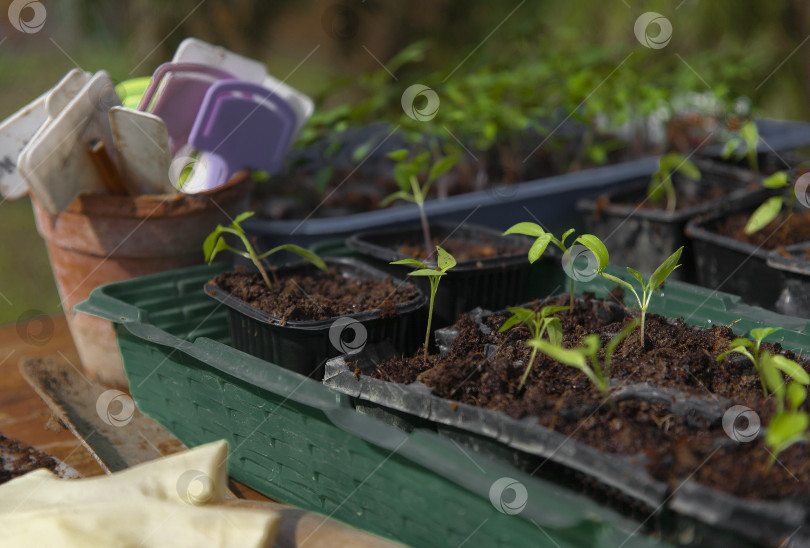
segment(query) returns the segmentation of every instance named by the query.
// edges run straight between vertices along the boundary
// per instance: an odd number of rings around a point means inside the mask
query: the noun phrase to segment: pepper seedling
[[[746,234],[752,234],[764,228],[774,220],[785,206],[789,216],[792,215],[797,200],[794,192],[788,194],[786,201],[785,196],[774,196],[767,199],[754,211],[748,220],[744,229]],[[769,176],[762,181],[762,186],[769,189],[776,189],[790,186],[787,173],[783,171],[779,171]]]
[[[609,391],[611,362],[613,354],[618,346],[636,327],[639,322],[637,318],[629,323],[615,336],[609,341],[605,347],[604,357],[601,363],[598,357],[598,352],[600,348],[600,336],[596,334],[588,335],[582,339],[582,346],[569,349],[565,349],[548,341],[537,338],[530,340],[528,344],[538,349],[548,356],[566,365],[576,368],[583,372],[594,385],[607,399],[610,395]]]
[[[767,428],[764,441],[771,451],[769,467],[773,465],[779,453],[783,451],[795,443],[805,441],[810,441],[810,433],[807,428],[810,424],[810,418],[807,413],[798,409],[807,397],[807,386],[810,382],[810,378],[797,362],[780,355],[772,355],[766,352],[761,361],[761,370],[768,387],[773,394],[777,405],[777,412],[773,416]],[[787,374],[791,379],[786,383],[780,371]]]
[[[751,170],[758,172],[757,144],[760,138],[756,124],[752,121],[748,121],[741,126],[739,130],[726,141],[721,154],[724,159],[734,158],[736,160],[747,158],[748,163]],[[739,153],[736,149],[740,149]]]
[[[430,335],[435,296],[437,292],[440,280],[442,276],[446,275],[447,271],[454,267],[457,263],[454,257],[448,252],[439,246],[436,246],[437,258],[437,268],[430,268],[424,263],[418,260],[409,258],[391,262],[392,265],[404,264],[418,266],[419,269],[408,273],[409,276],[422,276],[427,277],[430,284],[431,293],[429,304],[429,312],[424,347],[424,363],[427,364],[428,347]]]
[[[642,294],[640,296],[633,285],[628,282],[603,271],[609,265],[609,255],[606,247],[602,241],[594,235],[586,234],[576,240],[593,252],[598,262],[597,274],[610,281],[630,290],[637,300],[641,312],[640,335],[640,343],[643,349],[647,346],[644,332],[646,312],[653,294],[664,282],[674,270],[680,266],[678,262],[683,250],[683,245],[660,264],[645,283],[643,275],[634,269],[627,267],[627,271],[638,281],[641,287]]]
[[[272,290],[272,284],[266,270],[262,264],[262,259],[282,250],[290,251],[298,255],[320,269],[325,271],[329,269],[319,256],[311,251],[293,244],[286,244],[278,246],[262,254],[257,253],[241,226],[241,222],[253,216],[255,212],[243,212],[234,219],[230,226],[226,227],[219,225],[207,236],[203,244],[205,259],[208,264],[212,263],[217,254],[222,251],[228,251],[252,261],[259,271],[268,288]],[[246,251],[242,251],[228,245],[224,238],[227,233],[238,236]]]
[[[574,261],[570,254],[570,246],[565,245],[566,239],[576,230],[572,228],[563,233],[559,240],[550,233],[545,231],[540,225],[530,222],[521,222],[512,226],[503,233],[504,235],[515,234],[519,234],[537,238],[528,251],[528,258],[531,264],[541,257],[551,242],[568,256],[569,262],[571,268],[570,279],[570,296],[569,309],[573,310],[575,276],[574,275]]]
[[[547,333],[549,341],[557,347],[562,343],[562,326],[559,318],[549,316],[552,314],[569,309],[569,307],[557,306],[545,306],[538,312],[527,308],[517,307],[508,309],[513,315],[504,322],[498,332],[503,332],[523,322],[529,330],[533,340],[539,340]],[[538,348],[534,345],[530,359],[521,378],[518,388],[518,392],[523,388],[536,358]]]
[[[754,340],[743,338],[736,338],[729,343],[729,349],[717,356],[716,361],[721,362],[728,354],[738,353],[747,357],[753,364],[759,376],[764,396],[768,397],[770,384],[768,380],[768,375],[773,381],[773,368],[781,370],[795,381],[805,385],[810,383],[810,376],[795,362],[779,355],[771,356],[769,352],[761,348],[761,344],[765,337],[780,330],[780,328],[765,327],[752,329],[750,333]],[[767,360],[769,366],[764,365]]]
[[[430,165],[430,152],[423,152],[409,159],[409,151],[405,149],[389,152],[388,157],[396,162],[394,169],[394,178],[400,190],[393,193],[381,200],[380,206],[384,207],[397,200],[401,199],[415,203],[419,209],[424,239],[426,257],[430,257],[432,253],[432,241],[428,222],[424,207],[424,202],[433,183],[453,167],[458,160],[453,156],[441,157]],[[419,177],[426,175],[425,183],[420,186]]]
[[[690,179],[697,181],[701,180],[701,173],[695,164],[690,160],[681,154],[672,152],[664,155],[659,160],[659,165],[658,170],[652,177],[647,189],[647,196],[651,201],[658,203],[666,196],[666,210],[671,212],[676,210],[676,192],[672,179],[672,175],[676,172],[680,173]]]

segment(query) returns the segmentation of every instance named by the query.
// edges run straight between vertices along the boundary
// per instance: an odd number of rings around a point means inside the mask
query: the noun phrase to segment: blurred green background
[[[346,85],[361,74],[375,70],[410,43],[429,39],[430,49],[418,66],[407,69],[424,74],[475,65],[509,54],[537,58],[564,51],[580,52],[572,60],[597,50],[638,51],[643,62],[632,64],[634,82],[655,82],[675,66],[688,87],[724,89],[749,98],[758,116],[807,120],[810,101],[810,4],[801,0],[769,2],[723,0],[635,2],[627,0],[561,2],[552,0],[509,1],[459,0],[328,0],[324,1],[262,0],[131,0],[124,2],[93,0],[41,0],[47,11],[47,21],[40,31],[29,35],[16,30],[5,16],[10,2],[0,2],[0,117],[5,118],[56,83],[66,71],[76,66],[88,71],[107,70],[115,81],[150,74],[160,64],[168,60],[183,37],[194,36],[266,62],[269,72],[316,98],[319,109],[364,99],[365,90]],[[28,198],[0,203],[0,323],[13,322],[36,311],[55,313],[60,307],[44,245],[36,231]],[[664,50],[648,50],[637,43],[632,27],[640,14],[656,10],[672,21],[673,38]]]

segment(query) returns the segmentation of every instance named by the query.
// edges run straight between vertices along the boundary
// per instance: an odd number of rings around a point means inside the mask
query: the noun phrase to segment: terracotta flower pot
[[[252,183],[247,177],[240,176],[221,188],[206,194],[149,195],[137,196],[81,195],[63,212],[52,218],[33,197],[32,201],[38,231],[45,240],[63,310],[66,314],[71,332],[84,368],[88,375],[108,384],[126,388],[127,384],[112,323],[73,311],[73,305],[87,298],[92,289],[103,284],[167,270],[203,263],[202,242],[218,222],[223,224],[247,207],[247,199]]]

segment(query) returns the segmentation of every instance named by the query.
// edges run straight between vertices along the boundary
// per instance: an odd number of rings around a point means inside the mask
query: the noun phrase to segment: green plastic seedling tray
[[[202,292],[204,282],[226,269],[225,264],[187,268],[106,285],[96,289],[76,310],[114,321],[131,392],[139,408],[191,447],[224,437],[230,444],[229,471],[232,476],[268,496],[344,522],[388,538],[416,546],[544,546],[569,547],[648,546],[661,544],[642,534],[643,526],[564,487],[529,475],[505,463],[474,452],[427,430],[402,431],[354,410],[351,399],[331,391],[318,382],[228,347],[227,310]],[[525,487],[525,507],[515,496]]]

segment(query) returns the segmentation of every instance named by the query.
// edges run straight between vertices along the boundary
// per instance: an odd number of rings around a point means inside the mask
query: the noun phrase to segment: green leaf
[[[504,235],[513,234],[519,234],[537,237],[543,236],[546,232],[542,227],[535,223],[527,222],[521,222],[512,226],[503,233]]]
[[[253,216],[256,213],[252,211],[247,211],[237,215],[232,224],[233,227],[241,230],[240,224],[245,220]]]
[[[565,241],[570,234],[574,233],[576,229],[572,228],[570,230],[569,228],[566,232],[565,231],[561,237],[560,241],[564,246]]]
[[[635,294],[635,290],[631,284],[626,281],[622,279],[607,273],[602,272],[600,275],[607,280],[627,288]]]
[[[781,171],[773,174],[769,176],[762,181],[762,186],[766,188],[774,189],[789,186],[788,177],[788,173]]]
[[[323,193],[334,174],[334,168],[331,166],[327,166],[318,170],[315,175],[315,187],[318,193]]]
[[[413,271],[408,273],[409,276],[439,277],[446,275],[445,273],[434,269],[427,268]]]
[[[207,236],[203,244],[203,249],[205,260],[209,265],[219,252],[227,248],[227,244],[222,237],[222,226],[218,225],[216,229]]]
[[[408,201],[413,202],[415,201],[413,196],[409,192],[401,191],[397,191],[387,196],[380,201],[380,207],[385,207],[389,205],[395,201],[400,199]]]
[[[803,439],[808,428],[809,418],[806,412],[783,412],[773,416],[766,432],[765,439],[765,443],[772,448],[777,449],[777,454],[793,443]]]
[[[280,245],[258,256],[259,260],[265,258],[277,252],[284,250],[289,251],[297,255],[306,260],[321,270],[327,271],[328,268],[324,261],[315,253],[305,248],[292,244],[283,244],[285,245]]]
[[[752,363],[757,363],[754,357],[744,346],[740,346],[735,348],[730,349],[722,353],[717,356],[716,361],[719,362],[723,360],[727,355],[734,353],[738,353],[744,355],[749,358]]]
[[[407,149],[398,149],[398,150],[387,153],[387,157],[395,161],[399,162],[405,159],[409,152]]]
[[[684,247],[682,246],[671,255],[654,271],[649,280],[648,290],[653,291],[662,284],[673,271],[680,266],[678,262]]]
[[[744,230],[746,234],[752,234],[764,228],[774,220],[778,216],[783,204],[784,198],[780,196],[776,196],[768,199],[762,205],[758,207],[748,220]]]
[[[659,202],[665,197],[665,187],[668,182],[671,186],[671,178],[655,174],[647,188],[647,196],[654,202]]]
[[[587,152],[589,157],[594,163],[598,164],[602,164],[606,162],[608,158],[607,154],[607,150],[602,146],[594,144],[589,147]]]
[[[810,385],[810,375],[796,362],[781,355],[772,355],[769,360],[772,365],[786,374],[796,382],[805,386]]]
[[[760,375],[770,391],[778,396],[780,403],[785,389],[784,386],[785,382],[781,374],[776,368],[771,355],[766,353],[760,360]]]
[[[525,318],[521,317],[515,314],[509,318],[503,323],[499,329],[499,332],[503,332],[509,329],[518,324],[526,322]]]
[[[353,162],[358,163],[365,159],[372,147],[373,143],[369,141],[362,144],[354,149],[352,153],[352,158]]]
[[[401,162],[394,165],[393,175],[395,180],[401,191],[410,194],[411,190],[410,175],[411,177],[411,169],[408,163]]]
[[[745,122],[740,129],[740,134],[745,142],[748,146],[749,150],[755,148],[759,140],[759,135],[757,127],[754,122]]]
[[[428,181],[431,182],[436,180],[452,168],[457,162],[456,157],[449,156],[441,159],[434,163],[430,169],[428,177]]]
[[[568,350],[555,345],[548,341],[533,339],[526,343],[530,346],[535,347],[548,356],[564,364],[575,367],[581,370],[588,368],[585,356],[579,350]]]
[[[530,263],[534,263],[542,256],[553,237],[551,234],[546,233],[546,234],[539,236],[532,245],[528,253],[528,258]]]
[[[417,266],[421,268],[427,268],[427,265],[422,262],[415,259],[409,258],[399,260],[397,261],[391,262],[388,264],[395,265],[410,265]]]
[[[786,396],[791,409],[795,410],[806,400],[807,394],[807,388],[794,381],[788,383]]]
[[[635,270],[629,267],[625,267],[628,271],[641,285],[643,288],[645,285],[644,280],[642,274]]]
[[[725,144],[722,150],[721,154],[722,158],[727,159],[731,157],[742,142],[741,138],[735,137],[731,137]]]
[[[748,339],[742,338],[736,338],[729,343],[729,348],[741,347],[748,348],[752,348],[755,346],[754,342]],[[752,330],[752,336],[754,331]]]
[[[765,327],[763,328],[756,328],[750,330],[750,335],[758,342],[762,342],[767,336],[780,330],[782,328]],[[747,339],[736,339],[730,343],[731,347],[735,342],[740,340],[749,342],[752,342]],[[754,346],[752,344],[748,346]]]
[[[550,315],[567,310],[571,307],[567,306],[544,306],[540,312],[540,316],[544,318]]]
[[[609,262],[609,254],[607,249],[601,240],[596,235],[586,234],[585,235],[579,236],[576,241],[579,242],[593,252],[597,259],[598,263],[598,269],[600,272],[608,266]]]
[[[690,179],[697,181],[701,181],[701,173],[698,167],[690,160],[682,156],[682,162],[675,168],[677,172],[681,173],[681,174]]]
[[[455,258],[448,252],[439,246],[435,246],[438,254],[437,260],[437,264],[439,268],[443,273],[452,268],[456,266],[457,263]]]
[[[609,375],[611,361],[614,353],[619,344],[639,326],[640,322],[640,318],[635,318],[607,343],[605,349],[605,356],[604,360],[605,366],[605,371],[606,375]]]
[[[549,318],[544,318],[544,322],[548,338],[552,345],[559,347],[562,343],[563,335],[561,322],[559,318],[553,317]]]
[[[583,346],[580,350],[587,355],[593,357],[596,361],[597,353],[601,346],[600,336],[596,334],[590,334],[583,338],[582,341]]]

